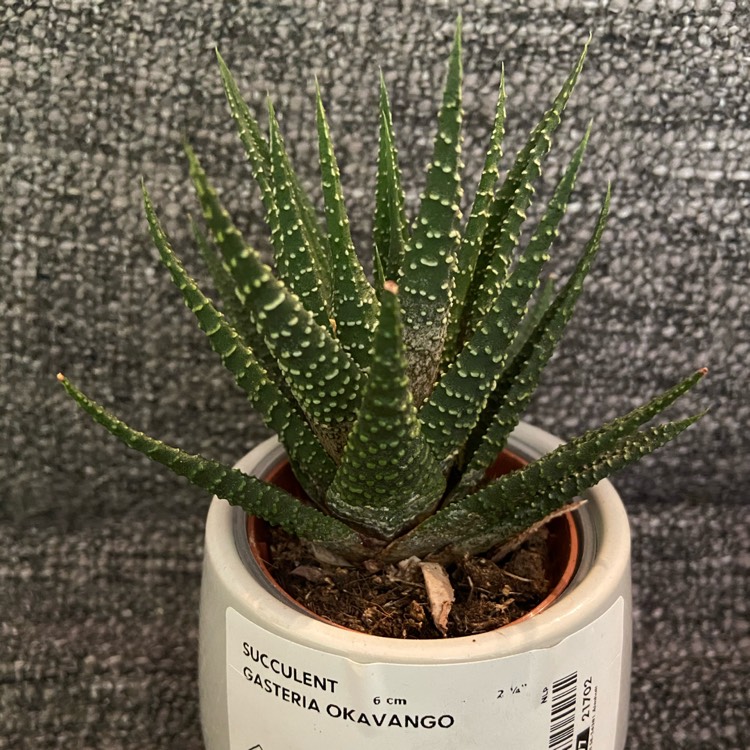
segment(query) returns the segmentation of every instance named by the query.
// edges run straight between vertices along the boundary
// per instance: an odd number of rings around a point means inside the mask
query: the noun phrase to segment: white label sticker
[[[460,747],[481,750],[615,750],[623,644],[623,601],[620,597],[600,618],[551,648],[480,662],[434,665],[408,665],[355,662],[347,658],[292,643],[252,623],[232,608],[226,610],[228,716],[231,750],[330,750],[335,747],[362,750],[453,750]]]

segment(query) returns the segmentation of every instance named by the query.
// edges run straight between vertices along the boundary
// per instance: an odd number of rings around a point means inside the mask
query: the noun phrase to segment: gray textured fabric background
[[[0,197],[2,220],[0,297],[4,318],[0,343],[0,472],[4,486],[0,508],[0,748],[200,748],[195,670],[202,521],[208,500],[145,460],[129,454],[75,411],[53,379],[59,369],[135,425],[187,448],[232,461],[265,434],[215,362],[150,247],[139,201],[139,177],[144,175],[176,245],[198,269],[184,215],[196,209],[188,190],[180,139],[189,136],[249,239],[267,247],[259,203],[224,103],[212,50],[218,45],[256,108],[272,91],[297,168],[309,186],[315,182],[313,75],[319,75],[338,148],[356,240],[366,248],[372,208],[378,67],[389,82],[404,178],[413,207],[429,150],[443,69],[457,8],[465,14],[466,144],[467,188],[481,164],[502,60],[507,67],[509,153],[514,150],[561,83],[590,30],[595,34],[588,65],[546,170],[548,188],[590,117],[596,118],[586,166],[555,253],[554,268],[563,275],[586,237],[608,178],[614,181],[613,213],[605,243],[561,352],[553,361],[529,417],[564,438],[626,409],[700,365],[712,367],[711,377],[679,412],[712,406],[710,414],[682,440],[616,479],[634,521],[636,645],[630,748],[750,748],[747,691],[748,445],[750,127],[750,13],[746,2],[546,0],[527,2],[178,2],[9,2],[0,9]]]

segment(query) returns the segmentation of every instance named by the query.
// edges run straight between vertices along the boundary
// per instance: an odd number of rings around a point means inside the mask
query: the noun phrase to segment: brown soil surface
[[[278,582],[292,597],[323,618],[352,629],[380,636],[399,638],[428,639],[443,637],[432,622],[425,587],[420,575],[406,573],[393,566],[363,568],[326,565],[317,561],[306,546],[277,528],[271,531],[271,571]],[[498,563],[477,556],[448,567],[456,597],[448,621],[448,637],[475,635],[497,628],[521,617],[541,602],[552,588],[544,571],[548,569],[547,529],[538,531],[519,548]]]

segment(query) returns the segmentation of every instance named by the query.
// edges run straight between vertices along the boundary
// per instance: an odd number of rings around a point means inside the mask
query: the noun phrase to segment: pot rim
[[[581,535],[581,555],[578,570],[570,585],[552,605],[532,617],[518,620],[502,628],[481,634],[447,639],[403,640],[350,631],[330,623],[316,619],[280,600],[263,585],[259,571],[252,572],[253,565],[244,528],[244,511],[215,498],[210,510],[206,530],[206,554],[220,556],[215,562],[224,568],[236,610],[252,612],[252,619],[267,630],[315,649],[344,655],[357,661],[369,662],[386,661],[401,663],[480,661],[549,646],[551,633],[570,633],[597,616],[617,595],[623,577],[629,575],[630,537],[627,516],[619,496],[609,481],[605,480],[581,495],[588,501],[573,513]],[[557,447],[561,441],[541,429],[523,423],[515,429],[508,446],[511,451],[532,459]],[[252,474],[262,474],[284,451],[275,437],[258,445],[236,465]],[[225,550],[227,538],[236,539],[238,525],[245,540],[245,555],[232,543],[232,555]]]

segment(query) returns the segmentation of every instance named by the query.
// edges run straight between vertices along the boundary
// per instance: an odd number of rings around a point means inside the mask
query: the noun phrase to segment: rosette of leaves
[[[193,231],[223,304],[219,305],[200,289],[177,256],[144,187],[143,195],[150,232],[161,259],[220,359],[267,426],[276,432],[308,497],[303,499],[219,462],[169,446],[126,425],[60,375],[63,386],[79,405],[120,440],[209,492],[353,564],[365,561],[397,562],[413,556],[442,563],[502,546],[573,503],[585,489],[675,438],[701,416],[646,425],[698,382],[706,370],[698,371],[629,413],[587,432],[519,470],[489,481],[485,475],[521,416],[569,320],[600,243],[611,199],[607,188],[592,235],[564,284],[540,283],[589,139],[590,126],[576,147],[530,239],[521,250],[519,237],[544,161],[584,63],[586,49],[524,145],[500,179],[506,96],[502,77],[489,146],[468,217],[461,215],[462,70],[460,20],[448,64],[431,161],[416,217],[407,220],[388,95],[381,76],[378,150],[372,242],[374,281],[369,281],[355,251],[327,118],[319,89],[316,101],[324,218],[322,222],[293,170],[272,105],[268,106],[268,132],[263,133],[220,55],[219,66],[229,106],[261,193],[273,246],[276,267],[269,267],[235,227],[192,149],[185,149],[206,228]]]

